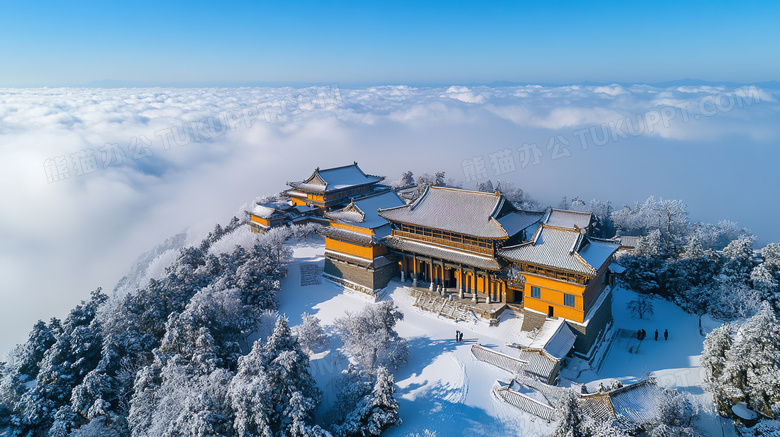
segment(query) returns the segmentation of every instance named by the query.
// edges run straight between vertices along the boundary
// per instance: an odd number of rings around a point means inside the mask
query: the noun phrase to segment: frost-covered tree
[[[191,436],[226,435],[231,433],[231,412],[227,396],[227,391],[233,375],[230,371],[199,363],[194,363],[179,355],[174,355],[164,365],[159,361],[141,372],[136,383],[136,392],[128,420],[133,436]]]
[[[639,238],[634,252],[636,256],[647,258],[659,258],[665,253],[666,249],[665,245],[662,239],[662,235],[660,230],[657,229],[652,231],[647,235]]]
[[[404,172],[403,172],[400,181],[399,179],[398,187],[407,187],[412,186],[415,184],[415,180],[412,171],[406,171]]]
[[[763,300],[770,303],[776,312],[780,311],[780,284],[776,276],[780,276],[772,273],[766,266],[766,261],[752,269],[750,278],[753,288],[756,290]]]
[[[350,412],[353,411],[364,397],[370,394],[373,387],[372,375],[365,371],[363,371],[353,364],[349,364],[348,368],[342,371],[338,376],[334,378],[331,384],[336,388],[335,393],[335,398],[332,406],[328,412],[326,422],[336,426],[343,423]]]
[[[734,341],[735,327],[729,323],[725,323],[711,332],[706,336],[703,346],[703,351],[700,360],[702,367],[705,371],[705,382],[704,387],[713,394],[713,400],[718,411],[727,411],[730,407],[728,397],[725,392],[725,388],[723,382],[723,378],[726,372],[726,368],[728,364],[727,353],[730,349]]]
[[[648,234],[654,230],[658,230],[664,243],[675,253],[677,248],[685,243],[689,227],[687,207],[681,200],[659,199],[652,196],[642,203],[632,208],[626,204],[623,208],[612,213],[612,219],[616,227],[628,233],[635,232],[642,234]]]
[[[525,200],[525,196],[523,190],[510,181],[504,180],[498,180],[495,185],[495,190],[502,194],[511,202],[519,203]]]
[[[403,315],[394,305],[392,301],[386,301],[375,305],[368,305],[361,312],[356,314],[348,313],[343,317],[336,319],[334,325],[340,330],[345,352],[352,357],[364,368],[370,370],[382,366],[395,370],[408,361],[408,346],[406,340],[399,336],[394,327],[398,320],[402,320]]]
[[[318,318],[305,312],[302,316],[303,322],[295,331],[296,336],[299,342],[305,351],[312,351],[312,348],[325,345],[328,341],[328,337],[322,327]]]
[[[589,212],[589,208],[585,201],[581,200],[578,196],[574,196],[571,200],[569,204],[569,209],[573,211],[584,212]]]
[[[200,244],[182,249],[161,278],[151,280],[141,288],[110,299],[100,292],[93,293],[91,300],[76,307],[62,323],[54,321],[48,326],[36,325],[28,343],[19,347],[15,358],[4,367],[0,384],[0,416],[7,417],[12,435],[129,435],[131,430],[140,436],[157,423],[178,423],[181,431],[190,423],[203,434],[215,433],[198,420],[205,418],[218,430],[218,423],[232,424],[232,415],[207,405],[228,405],[215,394],[227,387],[247,332],[256,330],[251,321],[264,310],[276,306],[275,294],[292,250],[282,243],[295,232],[286,228],[263,234],[254,243],[226,251],[218,250],[241,224],[235,217],[225,226],[217,226]],[[177,415],[155,416],[157,412],[173,411]],[[181,398],[195,403],[177,404],[172,400]]]
[[[445,172],[443,171],[439,171],[435,173],[433,185],[436,186],[444,186],[446,185],[445,178]]]
[[[555,417],[557,424],[552,437],[585,437],[580,428],[583,420],[583,415],[579,408],[577,398],[573,393],[567,392],[567,394],[561,398],[555,409]]]
[[[702,363],[707,375],[705,388],[712,392],[715,404],[721,414],[731,415],[730,407],[738,402],[745,401],[752,408],[768,415],[780,415],[780,326],[773,310],[768,303],[764,303],[758,312],[735,331],[730,325],[716,329],[705,340]]]
[[[659,258],[650,258],[634,255],[628,255],[620,258],[619,263],[627,269],[621,279],[626,286],[635,291],[643,293],[658,293],[660,288],[658,274],[664,264]]]
[[[696,429],[692,425],[699,413],[697,405],[692,402],[682,393],[676,390],[664,390],[662,394],[658,399],[656,407],[658,414],[657,422],[653,423],[649,435],[655,437],[670,437],[677,436],[696,437],[700,435]]]
[[[476,185],[476,190],[482,192],[493,193],[495,190],[493,184],[491,180],[487,180],[486,182],[477,182]]]
[[[376,372],[375,381],[371,392],[367,394],[358,402],[356,407],[345,418],[343,422],[333,428],[334,434],[341,436],[350,437],[379,436],[388,428],[401,423],[398,413],[399,405],[393,396],[395,392],[393,375],[384,367],[379,367]]]
[[[256,342],[251,352],[240,359],[237,372],[230,385],[228,397],[235,415],[233,427],[238,436],[268,435],[305,436],[322,434],[320,428],[313,425],[313,412],[319,402],[321,394],[315,384],[309,368],[309,360],[290,330],[285,318],[279,318],[274,332],[265,344]]]
[[[101,355],[101,332],[99,324],[93,323],[97,309],[108,298],[100,289],[93,291],[90,300],[82,303],[72,310],[62,324],[62,329],[57,334],[55,343],[47,349],[38,365],[39,369],[34,387],[24,393],[14,407],[14,415],[12,422],[20,434],[39,434],[45,432],[53,424],[60,409],[68,409],[71,398],[71,392],[98,363]],[[70,421],[70,415],[63,413],[63,419],[66,423]]]
[[[761,250],[761,254],[763,261],[763,263],[768,270],[774,274],[780,273],[780,243],[770,243]]]

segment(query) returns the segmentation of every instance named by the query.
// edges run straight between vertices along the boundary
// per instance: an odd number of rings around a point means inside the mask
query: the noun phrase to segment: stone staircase
[[[473,321],[475,318],[468,306],[454,302],[442,297],[435,297],[422,293],[418,293],[416,297],[413,305],[422,309],[453,320],[469,321]]]

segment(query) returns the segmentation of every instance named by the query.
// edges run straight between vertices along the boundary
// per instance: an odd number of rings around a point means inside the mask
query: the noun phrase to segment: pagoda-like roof
[[[385,225],[387,221],[378,215],[378,210],[382,208],[391,208],[404,205],[406,204],[394,191],[385,191],[378,194],[374,194],[353,199],[346,207],[338,210],[325,213],[325,216],[331,219],[352,224],[371,229]]]
[[[499,261],[492,257],[474,254],[468,252],[455,250],[451,249],[405,239],[390,235],[385,237],[380,241],[385,245],[394,249],[414,253],[419,255],[437,258],[456,263],[478,268],[492,270],[499,270],[503,267]]]
[[[589,227],[592,222],[592,214],[588,212],[583,212],[555,209],[551,209],[550,213],[544,222],[548,226],[571,229],[583,230]]]
[[[517,234],[526,228],[541,220],[544,213],[517,210],[501,193],[489,193],[442,187],[429,186],[417,200],[408,205],[379,210],[379,216],[389,221],[425,227],[483,238],[496,239],[505,239]]]
[[[252,214],[258,217],[265,218],[270,218],[275,215],[282,215],[288,212],[294,208],[290,202],[282,201],[272,201],[274,202],[262,203],[256,203],[252,211]]]
[[[337,191],[359,186],[374,184],[382,181],[384,177],[366,174],[361,170],[356,162],[351,165],[320,170],[322,169],[317,168],[310,177],[302,181],[294,182],[287,182],[291,187],[307,191],[323,193]]]
[[[538,227],[533,237],[529,242],[518,245],[506,247],[498,251],[500,255],[510,261],[525,263],[554,268],[589,275],[595,275],[600,268],[608,261],[620,246],[619,242],[589,237],[575,230],[566,230],[548,226],[546,224]]]

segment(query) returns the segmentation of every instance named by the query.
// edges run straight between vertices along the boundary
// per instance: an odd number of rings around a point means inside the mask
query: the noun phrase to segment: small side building
[[[377,290],[384,288],[397,271],[396,264],[388,255],[387,247],[379,243],[381,239],[390,234],[390,224],[377,213],[379,209],[396,207],[406,204],[394,191],[385,191],[380,193],[354,199],[344,208],[324,213],[330,224],[319,228],[318,232],[325,237],[325,261],[324,274],[334,280],[352,288],[372,294]]]
[[[323,210],[328,210],[342,207],[350,202],[352,198],[369,194],[379,191],[387,191],[391,188],[378,184],[386,178],[367,174],[361,170],[356,161],[351,165],[326,169],[316,168],[312,175],[302,181],[288,182],[290,189],[284,193],[292,199],[293,205],[307,205],[319,207]]]

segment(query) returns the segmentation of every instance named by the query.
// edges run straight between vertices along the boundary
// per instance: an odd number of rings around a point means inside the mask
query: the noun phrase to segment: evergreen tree
[[[583,416],[579,409],[577,398],[573,393],[567,393],[559,402],[556,406],[555,412],[555,416],[557,423],[553,436],[556,437],[585,437],[580,428],[583,420]]]
[[[317,427],[312,426],[314,410],[319,402],[321,395],[310,373],[308,358],[291,332],[284,318],[279,318],[274,332],[265,344],[256,342],[251,352],[239,360],[238,370],[230,385],[228,396],[235,415],[234,422],[234,429],[238,436],[264,435],[269,436],[301,436],[316,435],[322,431]]]
[[[343,423],[335,427],[333,431],[336,435],[350,437],[380,436],[387,428],[401,423],[398,413],[399,405],[393,396],[395,392],[393,375],[384,367],[379,367],[376,373],[375,382],[371,392],[362,398],[355,409],[347,415]]]

